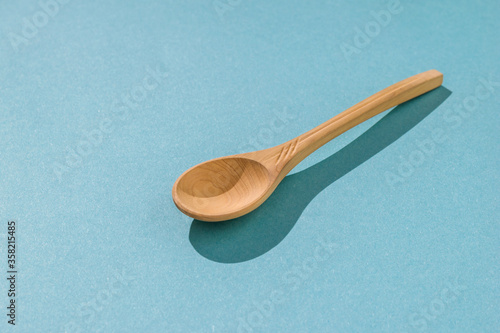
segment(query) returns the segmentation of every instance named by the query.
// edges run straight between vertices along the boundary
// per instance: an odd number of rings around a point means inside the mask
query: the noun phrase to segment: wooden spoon
[[[442,84],[443,74],[435,70],[430,70],[411,77],[397,83],[373,95],[313,129],[289,141],[274,147],[262,150],[213,159],[197,165],[187,170],[178,178],[173,187],[172,194],[175,204],[184,214],[199,220],[211,222],[233,219],[248,213],[263,203],[271,194],[283,178],[302,160],[317,149],[332,139],[368,119],[388,109],[405,102],[438,87]]]

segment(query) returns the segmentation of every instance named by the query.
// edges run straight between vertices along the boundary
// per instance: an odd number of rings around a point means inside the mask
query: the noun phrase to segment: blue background
[[[380,27],[370,12],[388,10],[387,1],[215,1],[74,1],[46,9],[53,15],[39,14],[43,7],[36,1],[0,2],[0,166],[1,272],[6,272],[7,220],[17,221],[17,327],[6,324],[7,280],[1,282],[1,332],[328,332],[496,332],[500,326],[499,171],[500,39],[500,1],[400,1],[399,11]],[[444,86],[368,121],[330,142],[300,164],[261,208],[237,221],[206,225],[179,213],[171,199],[172,184],[185,169],[208,159],[276,145],[297,136],[392,83],[433,68],[444,73]],[[147,95],[126,110],[121,100],[142,91]],[[362,45],[355,38],[358,30],[372,29]],[[158,84],[150,90],[141,90],[145,80]],[[164,75],[150,81],[150,69]],[[347,55],[341,48],[357,46],[357,50]],[[87,132],[94,133],[94,144],[87,141]]]

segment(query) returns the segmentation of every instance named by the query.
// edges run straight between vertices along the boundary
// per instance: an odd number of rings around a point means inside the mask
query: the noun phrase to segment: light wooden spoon
[[[172,194],[175,204],[184,214],[199,220],[211,222],[229,220],[246,214],[255,209],[268,198],[283,178],[302,160],[317,149],[332,139],[368,119],[388,109],[405,102],[438,87],[442,84],[443,74],[435,70],[430,70],[411,77],[397,83],[373,95],[313,129],[283,144],[263,150],[213,159],[197,165],[187,170],[178,178],[173,187]]]

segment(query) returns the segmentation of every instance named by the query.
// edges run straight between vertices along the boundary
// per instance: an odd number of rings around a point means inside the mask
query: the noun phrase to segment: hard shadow
[[[307,206],[322,190],[381,151],[406,133],[439,106],[452,92],[444,87],[440,87],[432,91],[400,105],[395,108],[364,133],[346,146],[328,158],[298,173],[285,177],[270,197],[259,208],[248,214],[239,218],[223,222],[211,223],[193,220],[190,230],[189,240],[198,253],[210,260],[222,263],[236,263],[251,260],[267,252],[279,244],[292,229]]]

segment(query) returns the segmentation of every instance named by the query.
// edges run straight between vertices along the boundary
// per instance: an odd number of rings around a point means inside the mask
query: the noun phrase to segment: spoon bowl
[[[313,129],[283,144],[263,150],[218,158],[199,164],[187,170],[178,178],[173,187],[172,194],[175,204],[183,213],[196,219],[209,222],[222,221],[239,217],[250,212],[262,204],[271,194],[281,181],[297,164],[314,151],[332,139],[364,121],[382,112],[427,92],[440,86],[443,80],[443,74],[435,70],[430,70],[411,77],[390,86],[348,109]]]
[[[230,218],[238,212],[244,212],[254,204],[267,198],[266,193],[272,184],[271,178],[267,168],[258,161],[247,158],[238,155],[214,159],[200,164],[186,171],[174,185],[173,193],[174,201],[179,209],[187,215],[203,215],[204,221],[216,221],[224,219],[226,214]]]

